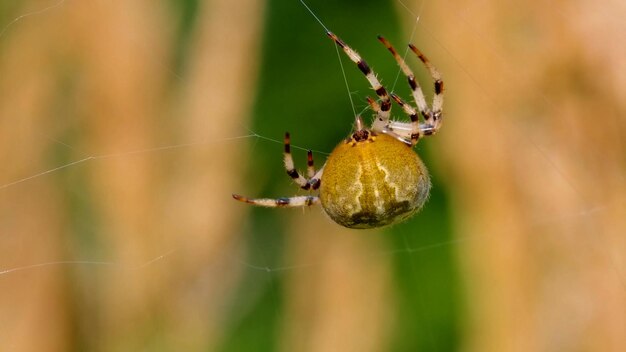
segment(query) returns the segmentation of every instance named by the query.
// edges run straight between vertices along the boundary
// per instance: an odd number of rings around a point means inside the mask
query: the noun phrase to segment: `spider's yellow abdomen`
[[[421,160],[411,147],[395,138],[383,133],[377,134],[364,130],[355,133],[351,139],[342,142],[333,150],[325,165],[320,186],[320,199],[325,212],[336,222],[348,228],[370,228],[388,225],[407,219],[421,208],[429,196],[430,184],[428,172]]]

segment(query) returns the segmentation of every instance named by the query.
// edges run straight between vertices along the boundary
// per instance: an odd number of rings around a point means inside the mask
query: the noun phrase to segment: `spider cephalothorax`
[[[314,167],[312,152],[308,151],[307,179],[295,169],[290,147],[290,135],[286,132],[284,144],[284,162],[287,173],[304,190],[319,190],[319,196],[301,196],[273,199],[251,199],[238,195],[232,195],[235,199],[255,205],[271,207],[296,207],[320,204],[326,213],[338,224],[351,228],[372,228],[393,224],[408,218],[419,210],[427,200],[430,188],[430,181],[426,167],[412,148],[421,137],[433,135],[441,127],[443,98],[443,82],[439,73],[425,56],[411,43],[409,47],[425,65],[434,80],[434,95],[432,109],[428,107],[424,95],[411,70],[387,40],[381,36],[377,37],[392,54],[407,77],[418,111],[394,94],[388,94],[367,64],[360,56],[333,33],[327,32],[328,36],[348,55],[366,77],[380,99],[380,103],[368,97],[368,101],[376,116],[371,128],[366,129],[360,117],[356,117],[355,130],[350,137],[338,144],[329,156],[323,167],[316,171]],[[410,122],[390,121],[391,98],[399,104],[410,118]]]

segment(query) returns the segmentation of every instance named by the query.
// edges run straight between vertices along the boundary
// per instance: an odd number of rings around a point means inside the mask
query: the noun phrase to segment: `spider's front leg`
[[[440,73],[423,53],[412,44],[408,44],[409,47],[422,62],[429,72],[434,82],[434,93],[432,105],[429,116],[425,116],[427,122],[434,126],[434,133],[440,128],[442,120],[442,112],[444,96],[444,83]]]
[[[373,71],[367,63],[362,59],[360,55],[332,32],[327,32],[327,34],[344,52],[357,66],[360,71],[364,74],[370,85],[380,99],[380,105],[372,100],[368,99],[372,108],[377,115],[372,127],[373,130],[382,131],[389,122],[391,109],[391,100],[387,91],[378,79]]]
[[[391,94],[391,97],[402,107],[404,111],[411,119],[411,127],[410,132],[406,130],[407,124],[399,122],[390,122],[389,129],[398,135],[403,137],[414,146],[421,137],[431,135],[437,132],[441,126],[443,99],[443,81],[440,73],[432,64],[421,51],[420,51],[412,44],[408,44],[409,47],[422,62],[429,72],[434,81],[434,93],[432,109],[428,107],[422,89],[416,80],[413,72],[408,66],[392,45],[382,36],[377,37],[391,53],[407,78],[414,99],[418,109],[421,114],[424,121],[423,123],[419,122],[419,118],[416,110],[395,94]]]

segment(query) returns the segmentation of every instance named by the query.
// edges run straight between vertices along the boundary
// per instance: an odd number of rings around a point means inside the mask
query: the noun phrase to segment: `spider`
[[[407,219],[421,209],[428,197],[431,185],[427,169],[412,147],[423,137],[435,134],[442,125],[443,83],[440,73],[414,45],[409,44],[410,50],[417,55],[434,80],[434,95],[431,109],[427,104],[424,95],[411,70],[391,44],[382,36],[377,37],[391,53],[408,80],[417,109],[407,103],[395,94],[387,92],[368,65],[357,53],[331,31],[326,34],[338,45],[365,76],[381,101],[366,97],[368,102],[376,117],[370,128],[365,127],[361,116],[356,116],[354,132],[346,139],[337,145],[319,170],[315,170],[312,152],[308,150],[306,178],[296,170],[291,152],[289,132],[284,135],[284,165],[288,175],[304,190],[319,190],[319,196],[311,195],[272,199],[251,199],[233,193],[234,199],[250,204],[267,207],[301,207],[321,204],[326,214],[337,223],[345,227],[359,229],[380,227],[397,223]],[[390,121],[391,98],[397,103],[410,118],[410,122]]]

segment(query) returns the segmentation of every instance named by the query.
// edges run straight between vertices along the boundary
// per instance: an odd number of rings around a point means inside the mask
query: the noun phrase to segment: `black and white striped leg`
[[[426,114],[429,110],[425,97],[421,88],[418,82],[416,81],[415,76],[404,60],[398,53],[388,40],[383,37],[379,35],[378,38],[385,46],[391,53],[395,59],[408,80],[409,85],[411,89],[413,97],[417,106],[417,107],[426,119]]]
[[[314,177],[315,175],[315,171],[313,155],[311,150],[308,150],[307,153],[307,177],[310,179]]]
[[[385,129],[384,128],[384,124],[385,120],[381,117],[381,112],[382,112],[380,104],[375,100],[368,96],[366,99],[372,110],[376,115],[376,119],[373,124],[372,129],[381,130]],[[388,124],[390,120],[387,120]]]
[[[419,122],[419,118],[416,110],[410,105],[403,101],[400,97],[395,94],[391,94],[392,98],[402,107],[404,112],[410,117],[411,121],[410,126],[410,130],[406,131],[406,124],[393,122],[389,124],[389,129],[397,135],[402,137],[410,142],[411,146],[415,145],[421,137],[433,134],[435,130],[434,126],[428,122],[422,123]]]
[[[415,53],[422,62],[429,72],[431,76],[434,81],[434,93],[432,106],[431,111],[432,124],[435,128],[435,131],[439,129],[442,121],[442,112],[444,97],[444,85],[441,74],[420,50],[416,48],[413,44],[409,44],[409,48]]]
[[[319,197],[315,196],[299,196],[293,197],[272,199],[266,198],[253,199],[249,199],[240,195],[232,194],[233,198],[239,201],[258,206],[269,207],[300,207],[316,205],[320,203]]]
[[[320,184],[320,180],[323,168],[316,172],[315,173],[313,162],[312,152],[308,150],[307,165],[307,173],[309,176],[309,180],[303,176],[296,170],[291,152],[290,141],[290,133],[286,131],[284,139],[284,163],[287,174],[303,189],[308,190],[315,190],[319,188]]]
[[[333,32],[327,32],[327,34],[346,54],[357,66],[364,75],[380,99],[380,109],[376,110],[377,116],[373,124],[372,129],[377,130],[382,130],[388,123],[390,117],[391,101],[389,95],[367,63],[360,57],[360,55],[339,38]]]
[[[378,38],[392,54],[398,63],[402,71],[407,77],[415,102],[427,125],[432,126],[432,134],[438,130],[441,124],[443,101],[443,95],[444,87],[441,75],[437,69],[432,64],[420,50],[416,48],[413,44],[409,44],[409,47],[423,63],[428,70],[434,81],[434,95],[431,109],[428,107],[422,90],[416,80],[413,72],[391,44],[383,36],[378,36]]]
[[[300,187],[304,189],[308,189],[308,184],[306,178],[299,174],[295,167],[293,159],[291,152],[290,143],[290,133],[286,131],[284,139],[284,165],[287,173]]]

